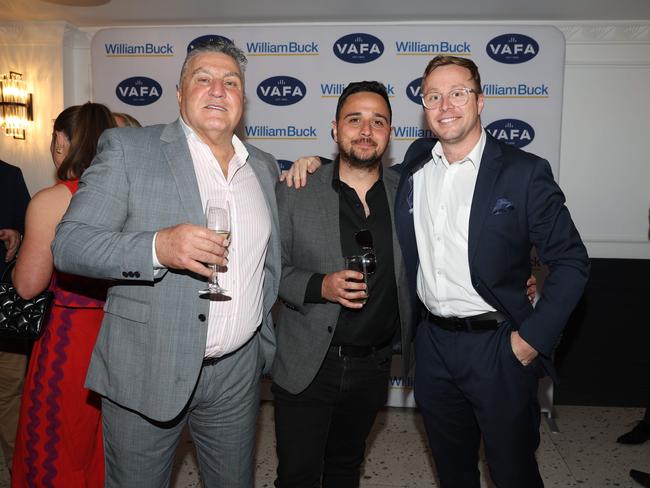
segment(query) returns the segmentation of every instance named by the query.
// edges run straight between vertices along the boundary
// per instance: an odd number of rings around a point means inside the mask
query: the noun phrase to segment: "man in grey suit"
[[[241,50],[228,42],[209,42],[188,53],[181,72],[178,94],[180,118],[172,124],[141,128],[108,130],[100,140],[97,156],[83,176],[80,187],[58,229],[53,248],[57,270],[113,281],[105,307],[105,315],[85,384],[102,395],[107,487],[161,487],[169,485],[173,456],[184,426],[188,423],[197,451],[203,487],[251,487],[255,421],[259,400],[260,373],[271,366],[275,345],[270,310],[277,297],[280,273],[280,247],[274,187],[279,173],[275,158],[241,141],[233,134],[243,114],[244,96],[243,70],[246,60]],[[232,244],[205,227],[204,207],[208,199],[227,201],[231,211]],[[205,263],[227,266],[219,279],[229,294],[201,296],[198,292],[212,273]]]
[[[386,403],[393,344],[401,341],[404,366],[408,365],[411,338],[408,290],[401,252],[393,231],[393,204],[399,176],[397,172],[383,169],[381,158],[389,143],[391,131],[391,109],[385,87],[379,82],[350,83],[340,97],[332,130],[339,147],[339,157],[311,178],[310,191],[298,191],[279,184],[277,190],[282,242],[282,274],[280,296],[285,306],[281,308],[276,329],[278,348],[273,369],[278,464],[278,487],[326,487],[345,488],[358,486],[366,439],[379,409]],[[356,281],[363,277],[362,273],[344,269],[344,256],[363,255],[368,263],[376,262],[376,270],[368,279],[368,287]]]

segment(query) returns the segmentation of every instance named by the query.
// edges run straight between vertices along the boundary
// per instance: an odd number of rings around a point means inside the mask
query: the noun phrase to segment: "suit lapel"
[[[396,221],[395,208],[396,197],[399,180],[399,177],[394,170],[385,167],[383,170],[383,180],[391,216],[391,221],[394,225]],[[393,248],[395,272],[397,280],[403,271],[403,262],[401,249],[399,243],[397,232],[392,232],[393,240]]]
[[[185,135],[180,125],[180,120],[166,126],[161,135],[162,147],[162,151],[166,159],[176,183],[180,197],[190,222],[199,225],[205,225],[205,219],[199,190],[193,163]]]
[[[332,190],[332,181],[335,164],[334,162],[323,166],[321,171],[317,171],[313,176],[319,179],[319,184],[314,186],[315,197],[313,201],[317,202],[320,214],[320,222],[322,222],[322,234],[328,238],[324,241],[330,245],[322,244],[327,247],[330,261],[336,264],[336,269],[341,269],[343,265],[340,230],[339,213],[339,194]],[[299,191],[309,191],[309,187],[308,189]]]
[[[481,234],[485,221],[492,207],[490,203],[494,200],[493,195],[493,189],[503,163],[501,151],[495,140],[488,134],[479,169],[472,202],[470,214],[468,234],[468,255],[469,263],[471,264],[478,248]]]

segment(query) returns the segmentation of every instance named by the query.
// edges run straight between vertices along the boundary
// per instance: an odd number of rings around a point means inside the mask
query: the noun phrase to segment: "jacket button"
[[[327,329],[329,333],[332,333],[333,329],[332,326],[328,326]]]
[[[128,277],[133,277],[134,275],[135,274],[131,271],[128,272]]]
[[[136,271],[134,274],[135,277],[138,278],[140,277],[140,272]]]
[[[207,317],[203,314],[199,314],[198,317],[199,321],[204,322],[205,322],[206,318]]]
[[[122,274],[122,276],[126,278],[127,276],[128,278],[128,273],[125,271],[123,271]]]

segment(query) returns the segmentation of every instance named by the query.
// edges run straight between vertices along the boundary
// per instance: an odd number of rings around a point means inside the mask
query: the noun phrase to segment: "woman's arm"
[[[71,194],[66,186],[59,184],[37,193],[28,205],[25,223],[25,232],[22,244],[12,276],[13,282],[17,292],[23,299],[31,299],[46,288],[49,284],[53,270],[53,259],[50,247],[54,237],[56,228],[71,201]]]

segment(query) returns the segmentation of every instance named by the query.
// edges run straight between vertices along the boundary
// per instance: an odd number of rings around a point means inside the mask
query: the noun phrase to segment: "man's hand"
[[[520,361],[523,366],[527,366],[538,356],[538,352],[523,339],[521,337],[517,331],[512,331],[510,337],[511,347],[514,354],[516,358]]]
[[[206,264],[216,264],[220,266],[226,266],[228,253],[227,248],[229,241],[204,227],[191,224],[182,224],[163,229],[158,232],[156,238],[156,254],[159,262],[167,268],[188,270],[210,279],[213,272]]]
[[[15,256],[19,247],[21,240],[21,235],[17,230],[13,229],[0,229],[0,239],[4,244],[6,248],[5,262],[11,261]]]
[[[281,174],[280,181],[285,181],[288,187],[295,186],[296,190],[307,185],[307,175],[315,172],[321,165],[320,157],[315,156],[301,157],[296,161],[293,164],[287,171]]]
[[[536,288],[537,281],[535,276],[531,275],[529,279],[527,280],[526,285],[527,289],[526,290],[527,296],[531,304],[534,304],[536,298],[537,290],[537,286]]]
[[[353,309],[359,309],[363,307],[363,303],[353,300],[360,300],[366,297],[366,285],[363,281],[363,274],[357,271],[343,270],[338,272],[329,274],[324,277],[322,284],[321,293],[323,298],[331,302],[338,303],[345,307]]]

